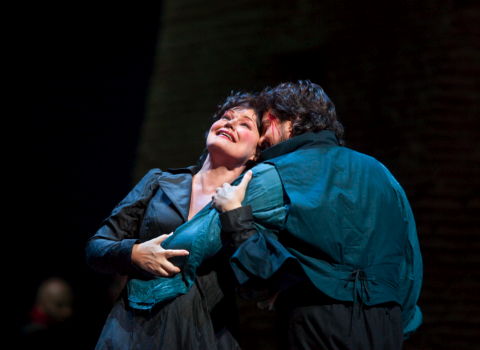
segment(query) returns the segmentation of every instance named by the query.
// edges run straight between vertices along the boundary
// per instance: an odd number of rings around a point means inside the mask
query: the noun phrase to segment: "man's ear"
[[[288,139],[292,137],[293,135],[293,129],[294,121],[290,120],[284,122],[286,126],[284,130],[285,134],[284,135],[285,139]]]

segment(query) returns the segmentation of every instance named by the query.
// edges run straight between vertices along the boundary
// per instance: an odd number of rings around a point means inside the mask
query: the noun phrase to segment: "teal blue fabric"
[[[308,277],[320,291],[337,300],[361,302],[367,305],[395,302],[402,306],[402,310],[405,338],[422,324],[422,313],[417,304],[423,280],[423,266],[414,217],[404,190],[385,166],[372,157],[338,145],[332,132],[322,132],[317,134],[305,134],[268,149],[270,156],[265,161],[274,165],[278,171],[289,201],[289,212],[284,226],[276,228],[280,232],[279,240],[298,261]],[[256,237],[252,237],[239,248],[232,257],[232,263],[238,279],[243,283],[249,278],[248,274],[265,278],[272,275],[276,271],[258,271],[257,264],[250,256],[262,254],[257,251]]]
[[[347,148],[338,146],[331,131],[301,135],[271,148],[271,154],[281,149],[281,156],[271,158],[253,168],[254,176],[249,186],[244,204],[252,206],[257,233],[244,243],[232,257],[232,266],[239,282],[245,282],[252,276],[270,278],[289,258],[297,261],[313,284],[321,291],[336,300],[361,302],[367,305],[395,302],[402,306],[404,333],[406,337],[422,324],[422,313],[417,304],[423,280],[423,266],[413,213],[403,189],[386,167],[374,158]],[[173,278],[155,279],[150,281],[132,280],[128,283],[129,301],[133,308],[151,308],[154,304],[185,293],[192,285],[197,267],[206,258],[216,253],[221,247],[218,213],[208,205],[191,220],[180,227],[166,243],[164,247],[189,249],[190,254],[182,266],[182,273]]]
[[[407,232],[408,236],[408,240],[401,266],[400,273],[401,278],[399,291],[403,313],[404,335],[406,338],[416,331],[423,322],[423,315],[420,308],[417,304],[421,291],[423,279],[423,264],[420,246],[416,228],[414,216],[406,196],[402,188],[397,184],[398,191],[400,192],[408,226]]]
[[[216,254],[221,248],[220,232],[221,230],[218,211],[209,204],[205,207],[190,220],[175,230],[172,236],[163,242],[162,246],[166,249],[186,249],[191,253],[181,261],[177,262],[183,272],[171,277],[165,278],[161,277],[149,280],[131,279],[127,284],[128,298],[130,306],[137,309],[151,309],[154,305],[171,299],[188,291],[194,282],[197,269],[202,262]],[[286,259],[292,257],[285,248],[278,243],[271,231],[265,228],[282,227],[286,217],[287,209],[283,204],[283,190],[278,174],[273,166],[268,164],[260,164],[252,169],[253,173],[244,202],[252,206],[252,213],[255,220],[255,226],[260,236],[265,235],[264,241],[268,240],[270,245],[269,250],[273,252],[283,252],[268,259],[269,267],[265,263],[265,255],[257,256],[257,261],[262,263],[266,270],[278,269]],[[239,177],[234,183],[238,183],[243,177]]]

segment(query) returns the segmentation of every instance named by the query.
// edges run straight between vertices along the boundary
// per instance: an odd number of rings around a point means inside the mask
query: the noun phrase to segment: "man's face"
[[[292,123],[290,120],[281,122],[277,117],[273,115],[271,111],[266,111],[262,117],[262,134],[259,141],[260,148],[263,149],[270,147],[278,143],[286,140],[291,137],[292,129]]]

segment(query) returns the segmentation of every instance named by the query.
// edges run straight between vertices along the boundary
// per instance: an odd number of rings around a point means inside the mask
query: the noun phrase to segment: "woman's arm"
[[[177,228],[172,236],[165,240],[163,246],[167,249],[185,249],[189,251],[189,255],[176,264],[183,270],[172,278],[160,278],[149,280],[132,279],[128,283],[130,305],[135,308],[147,309],[159,302],[173,298],[188,291],[194,282],[197,270],[202,262],[218,253],[223,246],[220,238],[221,226],[218,212],[212,205],[208,205],[189,221]],[[257,239],[248,241],[252,246],[257,245],[256,251],[242,250],[237,256],[237,266],[245,262],[246,270],[250,269],[252,274],[257,274],[261,277],[269,275],[283,263],[291,255],[275,241],[270,233],[275,227],[281,228],[285,221],[287,209],[284,200],[283,188],[278,173],[272,165],[266,164],[260,164],[253,168],[253,176],[242,205],[251,205]],[[266,263],[258,267],[258,258]]]
[[[148,203],[158,188],[158,183],[157,178],[162,172],[158,169],[151,169],[143,178],[113,210],[109,217],[104,220],[101,227],[98,230],[86,243],[86,260],[88,265],[98,272],[106,273],[135,274],[141,273],[139,268],[132,264],[131,257],[133,246],[139,242],[138,237],[139,228],[143,218]]]

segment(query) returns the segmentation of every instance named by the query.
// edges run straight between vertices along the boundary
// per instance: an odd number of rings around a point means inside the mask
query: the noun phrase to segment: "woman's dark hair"
[[[308,80],[300,80],[297,82],[288,82],[282,83],[273,88],[269,87],[265,88],[259,95],[259,104],[264,106],[263,108],[271,111],[281,121],[292,120],[292,136],[299,135],[311,131],[329,130],[334,131],[340,144],[344,144],[343,136],[344,132],[343,126],[337,119],[335,107],[333,103],[322,88],[318,85]]]
[[[241,92],[234,92],[232,91],[221,104],[217,105],[217,110],[212,117],[214,122],[224,116],[227,111],[237,107],[253,109],[257,117],[256,122],[259,133],[261,130],[261,121],[263,113],[262,105],[257,98],[257,94],[253,93]]]

